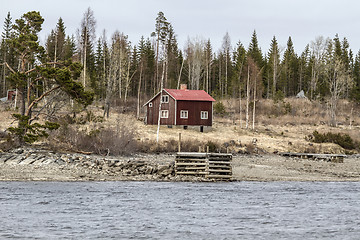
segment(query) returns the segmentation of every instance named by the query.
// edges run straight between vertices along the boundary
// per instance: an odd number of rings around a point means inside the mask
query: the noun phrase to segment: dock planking
[[[176,156],[175,163],[175,173],[178,175],[186,175],[201,176],[209,179],[213,179],[221,181],[224,180],[229,181],[232,177],[232,168],[231,164],[232,160],[232,154],[210,153],[184,152],[178,152]]]
[[[309,159],[325,161],[331,162],[342,163],[344,158],[345,158],[348,156],[344,154],[325,154],[307,153],[298,153],[284,152],[280,152],[279,155],[287,157],[295,157],[305,159]]]

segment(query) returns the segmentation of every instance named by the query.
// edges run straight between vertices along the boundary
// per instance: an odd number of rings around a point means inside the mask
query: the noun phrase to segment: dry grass
[[[135,108],[123,107],[121,103],[111,109],[110,117],[102,122],[89,122],[85,124],[76,126],[77,130],[89,133],[95,129],[114,129],[120,125],[133,128],[134,139],[138,142],[137,150],[148,152],[176,152],[179,133],[181,133],[183,151],[197,151],[206,149],[206,145],[211,141],[216,147],[216,151],[223,151],[227,148],[234,152],[281,152],[285,151],[298,152],[313,152],[336,153],[345,152],[342,148],[335,144],[327,143],[318,144],[307,141],[306,137],[316,131],[322,133],[326,132],[343,133],[349,134],[356,141],[360,141],[360,107],[346,101],[340,101],[339,106],[338,119],[339,127],[329,127],[329,121],[326,103],[312,102],[302,99],[289,98],[284,101],[292,107],[289,112],[284,113],[281,105],[274,104],[273,100],[260,100],[256,106],[256,113],[255,130],[245,128],[245,114],[242,112],[242,120],[239,119],[239,100],[223,100],[227,113],[223,117],[214,115],[214,122],[211,131],[202,133],[198,131],[190,129],[185,130],[179,127],[169,128],[165,125],[160,127],[159,143],[156,142],[157,126],[151,125],[145,125],[143,121],[136,120]],[[3,108],[0,116],[1,130],[6,129],[12,121],[11,111],[7,111]],[[95,104],[87,109],[95,116],[102,116],[101,104]],[[242,109],[245,110],[245,101],[242,101]]]

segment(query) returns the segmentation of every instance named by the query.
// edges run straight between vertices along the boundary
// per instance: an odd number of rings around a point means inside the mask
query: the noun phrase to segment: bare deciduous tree
[[[352,83],[350,76],[348,73],[344,64],[340,59],[336,59],[336,58],[327,63],[326,72],[327,80],[329,88],[330,94],[329,108],[330,122],[330,126],[337,126],[336,118],[336,114],[338,106],[338,102],[340,98],[345,94],[346,87]]]
[[[92,11],[90,7],[85,11],[85,12],[82,20],[80,29],[77,30],[78,40],[79,47],[81,55],[81,61],[83,65],[83,69],[82,76],[83,86],[86,87],[86,77],[87,61],[87,57],[89,53],[89,49],[94,41],[96,37],[95,35],[96,25],[96,21],[94,16],[94,12]]]
[[[185,51],[185,56],[188,64],[189,88],[192,89],[198,90],[200,87],[200,83],[202,78],[202,74],[204,69],[205,63],[205,58],[204,49],[205,43],[203,40],[199,39],[194,39],[192,40],[188,39],[188,40]]]
[[[314,95],[317,89],[317,85],[319,80],[319,76],[323,70],[324,68],[324,59],[326,51],[327,46],[329,41],[329,39],[324,39],[324,37],[320,36],[315,39],[315,41],[312,41],[310,46],[311,50],[312,58],[313,62],[312,63],[311,75],[310,92],[310,98],[314,100]]]

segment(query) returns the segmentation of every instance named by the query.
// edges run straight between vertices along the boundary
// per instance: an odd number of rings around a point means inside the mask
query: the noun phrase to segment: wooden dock
[[[348,157],[346,156],[348,155],[340,154],[324,154],[306,153],[298,153],[284,152],[280,152],[279,155],[289,157],[296,157],[304,159],[310,159],[324,161],[331,162],[342,163],[344,158]]]
[[[176,175],[186,175],[199,176],[211,179],[222,180],[230,180],[232,177],[232,168],[231,164],[232,160],[232,154],[210,153],[183,152],[182,152],[178,152],[176,156],[175,163],[175,171]]]

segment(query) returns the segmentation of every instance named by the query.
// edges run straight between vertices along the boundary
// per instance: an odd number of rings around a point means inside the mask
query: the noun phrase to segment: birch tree
[[[227,96],[228,92],[228,82],[229,68],[231,65],[231,58],[230,54],[231,48],[231,41],[228,33],[227,31],[225,35],[223,38],[222,46],[222,50],[225,62],[225,69],[224,88],[224,95]]]
[[[325,64],[324,63],[327,44],[328,44],[329,40],[324,38],[323,36],[320,36],[315,39],[315,41],[312,41],[310,45],[312,58],[312,69],[311,73],[310,92],[310,98],[313,99],[318,87],[319,77],[322,73],[324,69]]]
[[[87,80],[86,82],[87,74],[87,70],[88,66],[89,56],[91,54],[94,43],[96,37],[95,33],[96,29],[96,20],[94,16],[94,12],[89,7],[85,12],[82,19],[80,28],[77,32],[78,36],[78,40],[79,48],[81,56],[81,62],[83,66],[82,78],[83,86],[87,88]]]
[[[200,89],[200,85],[205,64],[205,58],[204,49],[205,43],[203,40],[199,39],[194,39],[192,40],[188,39],[185,50],[185,55],[188,66],[188,76],[189,88],[192,89],[196,90]]]
[[[337,51],[339,46],[336,45],[336,38],[334,42],[329,42],[327,52],[327,59],[325,71],[326,76],[326,80],[329,87],[330,97],[329,105],[330,125],[335,127],[337,124],[336,116],[338,106],[338,102],[340,98],[344,97],[348,85],[349,87],[353,82],[350,76],[347,66],[342,57],[341,51]]]
[[[208,41],[206,43],[204,51],[205,56],[205,76],[203,86],[203,88],[208,94],[211,88],[210,84],[211,74],[211,68],[213,61],[213,56],[211,42],[209,38]]]
[[[235,50],[234,55],[234,67],[235,75],[234,79],[235,83],[233,84],[234,86],[238,85],[239,106],[239,116],[240,126],[242,129],[242,94],[243,88],[246,84],[242,81],[244,68],[246,72],[246,70],[244,66],[246,65],[246,51],[240,40],[237,44],[236,52]]]

